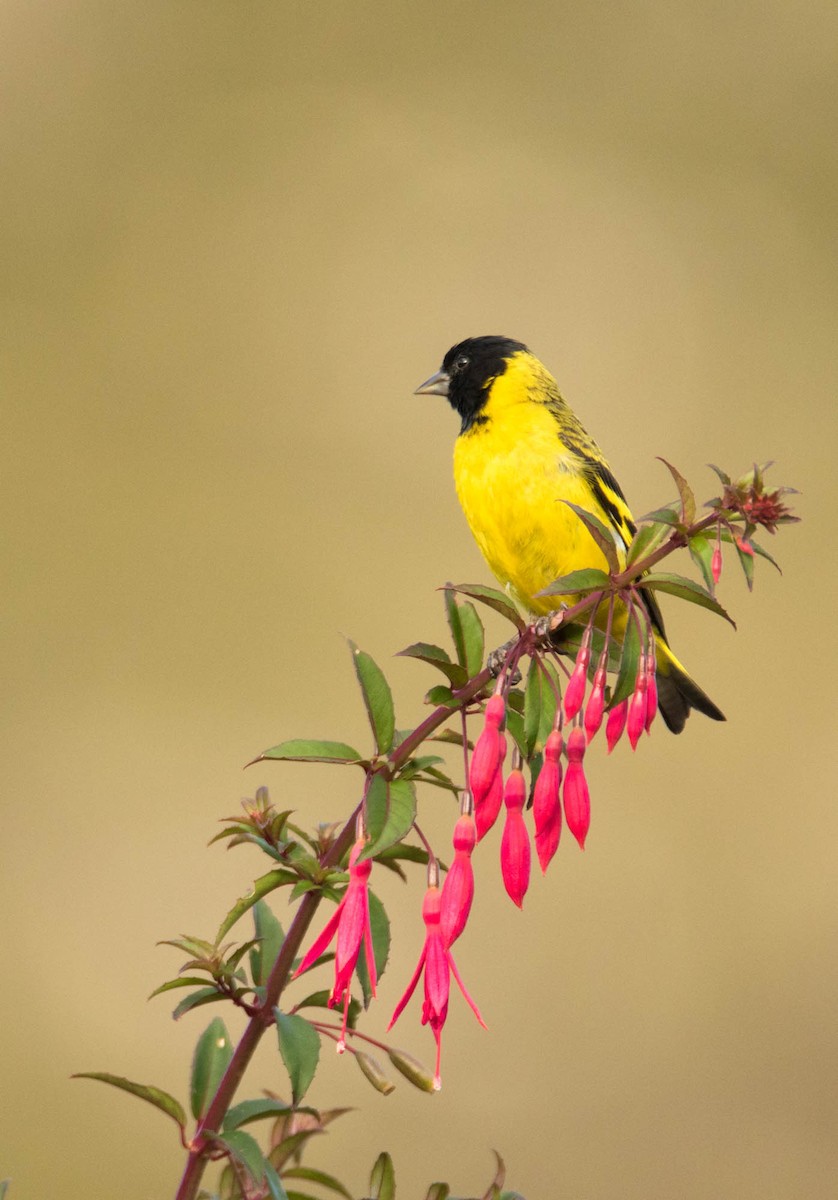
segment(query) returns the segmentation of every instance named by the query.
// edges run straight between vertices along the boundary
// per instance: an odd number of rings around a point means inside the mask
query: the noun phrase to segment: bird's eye
[[[454,369],[457,371],[463,371],[469,364],[469,358],[464,355],[460,355],[456,360],[454,364]]]

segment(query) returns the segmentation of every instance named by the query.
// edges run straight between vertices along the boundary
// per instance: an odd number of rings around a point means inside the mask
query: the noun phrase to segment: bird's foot
[[[534,622],[530,627],[531,634],[536,644],[551,643],[552,635],[561,623],[556,621],[556,616],[569,608],[566,603],[562,603],[558,609],[544,615]]]
[[[487,659],[487,667],[493,676],[497,677],[503,669],[510,651],[518,644],[519,639],[516,637],[491,652]],[[510,674],[509,681],[513,686],[523,678],[517,668]]]

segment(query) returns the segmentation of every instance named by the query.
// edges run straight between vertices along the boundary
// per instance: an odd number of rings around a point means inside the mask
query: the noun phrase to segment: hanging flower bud
[[[625,727],[628,709],[628,700],[626,698],[610,709],[606,726],[606,737],[608,745],[608,753],[610,753],[621,737]]]
[[[595,673],[592,689],[585,709],[584,724],[588,742],[590,742],[601,726],[604,710],[604,698],[606,677],[605,654],[603,654]]]
[[[569,721],[577,714],[581,707],[584,699],[587,680],[587,672],[590,660],[591,629],[590,624],[585,632],[576,660],[574,668],[564,693],[564,708],[566,717]]]
[[[478,806],[475,801],[475,810],[474,814],[478,840],[481,840],[494,824],[499,814],[503,799],[503,765],[507,751],[507,743],[505,734],[500,733],[500,759],[488,793],[483,802]]]
[[[505,714],[505,703],[502,695],[495,692],[487,702],[485,710],[485,724],[472,753],[469,771],[469,786],[476,810],[482,805],[487,796],[501,761],[501,744],[503,739],[500,730]]]
[[[736,536],[735,541],[736,545],[739,550],[750,557],[754,557],[754,551],[752,546],[744,537]]]
[[[544,751],[544,760],[534,788],[533,813],[535,824],[535,843],[540,866],[543,874],[557,849],[561,837],[562,815],[560,800],[562,737],[560,730],[553,730],[547,739]]]
[[[583,763],[586,747],[585,731],[577,727],[572,729],[568,738],[567,749],[568,766],[564,781],[563,796],[564,809],[568,828],[583,850],[590,823],[590,802],[589,791],[584,772]]]
[[[721,539],[719,534],[714,548],[711,560],[711,573],[714,584],[718,583],[722,570],[722,558]]]
[[[460,936],[467,922],[474,895],[474,878],[471,857],[477,838],[475,821],[471,811],[471,797],[467,791],[462,799],[462,814],[456,823],[453,836],[454,858],[443,885],[441,899],[440,924],[445,944],[449,947]]]
[[[523,815],[523,809],[526,799],[526,786],[521,767],[520,755],[516,751],[512,769],[507,780],[504,792],[504,800],[507,810],[500,851],[502,875],[507,892],[515,904],[520,908],[529,885],[531,860],[529,837]]]
[[[635,749],[646,723],[647,687],[646,657],[644,653],[641,659],[635,683],[635,688],[629,703],[627,722],[627,732],[632,749]]]
[[[658,692],[656,678],[656,661],[653,653],[647,656],[646,677],[646,690],[645,731],[649,733],[658,709]]]

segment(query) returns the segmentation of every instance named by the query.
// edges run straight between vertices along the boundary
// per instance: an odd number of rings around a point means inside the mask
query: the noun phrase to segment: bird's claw
[[[518,639],[514,638],[497,648],[490,653],[487,659],[487,667],[491,674],[496,677],[500,674],[503,669],[508,655],[511,650],[517,643]],[[514,686],[522,679],[521,673],[517,668],[509,675],[509,683]]]

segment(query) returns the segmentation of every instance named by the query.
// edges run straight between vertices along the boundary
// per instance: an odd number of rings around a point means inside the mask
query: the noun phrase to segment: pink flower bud
[[[654,659],[650,658],[647,665],[646,678],[647,683],[646,694],[645,727],[646,732],[649,733],[658,708],[658,692],[656,678],[656,667]]]
[[[557,849],[561,837],[562,815],[560,800],[562,735],[560,731],[554,729],[548,737],[544,752],[544,761],[534,788],[533,811],[535,826],[535,841],[538,858],[543,874]]]
[[[475,807],[474,814],[478,840],[481,840],[494,824],[498,817],[503,799],[503,763],[505,759],[507,750],[506,736],[500,732],[500,755],[496,771],[484,800],[479,804],[475,801]]]
[[[738,548],[741,552],[751,557],[754,557],[754,550],[750,543],[742,537],[737,536],[735,540]]]
[[[503,697],[496,693],[488,700],[485,711],[485,724],[472,753],[469,772],[469,787],[476,809],[484,802],[501,761],[501,744],[503,739],[500,729],[505,713],[505,703]]]
[[[647,701],[647,687],[648,683],[644,656],[636,678],[635,689],[629,702],[627,722],[627,732],[633,751],[646,725]]]
[[[445,946],[450,946],[460,936],[467,922],[474,895],[474,879],[471,857],[476,841],[476,829],[474,817],[463,814],[456,823],[453,837],[454,859],[442,885],[440,921]]]
[[[714,583],[718,583],[722,570],[722,552],[720,543],[718,541],[714,548],[711,561],[711,573]]]
[[[604,709],[604,696],[606,676],[606,669],[604,665],[599,665],[595,673],[592,690],[589,697],[584,716],[584,725],[589,743],[600,728],[602,722]]]
[[[564,809],[568,827],[583,850],[590,823],[590,802],[589,791],[583,768],[583,761],[587,744],[584,732],[580,727],[572,729],[568,738],[567,749],[568,765],[564,780],[563,795]]]
[[[587,680],[587,671],[590,660],[590,653],[591,631],[589,626],[583,638],[570,679],[565,690],[564,701],[565,715],[569,721],[579,712],[584,698]]]
[[[628,709],[628,701],[624,699],[610,710],[606,726],[606,735],[608,746],[608,752],[610,753],[621,737],[625,727]]]
[[[529,884],[531,859],[529,837],[522,812],[526,797],[526,785],[521,769],[513,769],[509,774],[504,793],[504,799],[507,811],[500,851],[502,875],[507,892],[517,906],[521,907]]]

